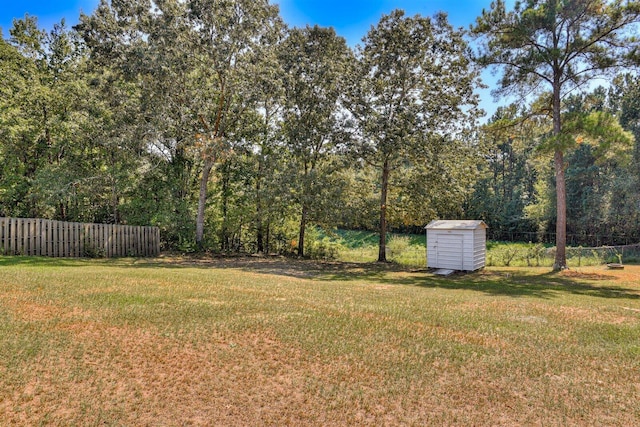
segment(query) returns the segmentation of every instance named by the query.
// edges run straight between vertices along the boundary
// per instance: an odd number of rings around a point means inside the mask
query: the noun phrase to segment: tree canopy
[[[556,190],[556,223],[557,249],[554,269],[566,269],[566,209],[565,150],[574,145],[575,134],[563,132],[562,113],[562,100],[574,91],[585,87],[592,80],[613,69],[638,64],[640,43],[636,36],[640,19],[640,3],[623,0],[608,1],[602,0],[530,0],[517,2],[513,11],[507,11],[503,0],[493,2],[489,11],[483,11],[472,31],[483,41],[478,60],[482,65],[500,65],[503,72],[497,93],[517,93],[523,96],[549,94],[548,99],[542,106],[550,111],[553,122],[552,134],[546,143],[553,147]]]
[[[446,151],[456,151],[455,140],[465,137],[466,126],[472,127],[478,114],[477,106],[478,98],[474,91],[478,84],[478,74],[471,61],[468,48],[461,32],[453,29],[443,13],[432,19],[418,16],[408,17],[401,10],[382,17],[378,26],[372,28],[364,39],[354,79],[350,109],[357,121],[358,135],[353,146],[357,156],[380,171],[380,211],[379,228],[380,238],[378,262],[386,261],[386,247],[388,196],[391,174],[396,168],[411,166],[411,171],[437,169]],[[453,170],[464,163],[464,150],[458,150],[460,162],[447,165]],[[414,189],[415,193],[426,192],[428,188],[423,184]],[[448,168],[440,168],[441,177],[447,174]]]
[[[248,252],[325,256],[324,242],[339,228],[365,229],[379,233],[378,261],[386,262],[388,232],[419,232],[432,219],[485,219],[491,238],[557,242],[556,268],[566,268],[565,244],[589,244],[604,236],[619,241],[640,240],[640,122],[638,65],[640,4],[627,0],[521,0],[509,11],[502,0],[496,0],[469,32],[451,26],[445,14],[408,16],[400,9],[383,16],[354,49],[330,27],[288,28],[280,18],[277,6],[266,0],[102,0],[96,10],[70,29],[62,22],[45,31],[31,15],[15,21],[7,39],[0,40],[0,216],[40,217],[72,221],[154,225],[160,227],[164,248],[183,251]],[[478,94],[480,69],[493,66],[502,71],[495,95],[518,95],[518,104],[503,106],[481,126]],[[476,37],[480,51],[475,56],[470,47],[470,35]],[[604,77],[606,86],[594,87]]]

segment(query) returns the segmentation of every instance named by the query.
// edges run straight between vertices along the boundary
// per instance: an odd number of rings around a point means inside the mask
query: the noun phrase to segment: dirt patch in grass
[[[357,263],[325,261],[291,258],[280,256],[248,256],[212,257],[196,257],[172,255],[167,255],[158,259],[163,264],[170,266],[176,266],[223,269],[240,269],[252,272],[288,276],[298,278],[334,278],[338,277],[347,278],[363,275],[382,274],[389,272],[407,272],[416,270],[392,263]]]
[[[611,280],[617,278],[614,276],[597,272],[589,271],[565,270],[559,273],[563,277],[580,279],[593,280]]]
[[[73,339],[69,351],[38,360],[36,371],[23,373],[25,384],[4,399],[0,408],[5,423],[20,425],[43,423],[52,425],[95,424],[140,425],[296,425],[349,425],[356,419],[366,420],[365,411],[353,410],[328,410],[324,405],[326,398],[319,398],[318,394],[345,393],[325,386],[341,375],[345,382],[349,381],[347,375],[371,380],[376,376],[363,365],[352,365],[348,360],[326,365],[279,341],[267,331],[229,336],[213,336],[191,343],[164,337],[155,332],[90,322],[62,325],[61,330],[71,332]],[[338,400],[333,401],[338,408],[342,403]]]
[[[10,299],[2,301],[13,311],[15,316],[19,317],[21,320],[29,322],[41,322],[56,318],[64,314],[64,311],[59,307],[49,304],[43,304],[32,302],[19,302],[14,299]]]
[[[56,320],[81,317],[90,313],[78,307],[69,308],[65,308],[58,306],[51,302],[46,304],[25,300],[21,301],[13,297],[8,298],[3,298],[0,300],[5,307],[11,311],[13,316],[25,322],[46,322],[52,320]]]
[[[625,283],[640,283],[640,265],[628,265],[623,269],[609,269],[603,265],[604,266],[584,267],[580,267],[573,269],[565,270],[560,273],[561,276],[574,279],[618,281]]]

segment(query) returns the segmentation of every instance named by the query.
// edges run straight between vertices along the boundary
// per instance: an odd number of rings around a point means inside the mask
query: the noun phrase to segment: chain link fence
[[[578,246],[593,247],[616,246],[623,246],[634,245],[640,242],[640,227],[637,234],[567,234],[567,246],[577,247]],[[555,244],[556,238],[556,233],[544,233],[516,231],[492,230],[490,227],[487,231],[487,240],[511,242],[524,242],[541,243],[546,245],[551,244]]]
[[[521,243],[516,242],[510,243],[488,243],[487,266],[553,266],[556,248],[539,243]],[[639,244],[625,245],[591,247],[575,246],[566,248],[567,264],[571,267],[575,267],[591,265],[599,265],[607,263],[640,263],[640,243]]]

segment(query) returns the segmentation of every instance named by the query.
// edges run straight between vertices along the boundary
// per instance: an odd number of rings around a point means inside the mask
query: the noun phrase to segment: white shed
[[[427,268],[434,268],[467,271],[474,271],[484,267],[486,258],[486,232],[487,226],[482,220],[434,220],[426,226],[427,256]]]

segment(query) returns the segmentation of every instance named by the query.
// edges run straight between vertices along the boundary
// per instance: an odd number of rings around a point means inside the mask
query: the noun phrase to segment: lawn
[[[315,228],[309,237],[306,252],[311,258],[340,260],[346,262],[375,262],[378,258],[378,233],[374,232],[346,230],[334,230],[328,232]],[[555,259],[555,247],[538,243],[487,241],[486,265],[490,267],[553,267]],[[605,246],[593,248],[571,246],[567,247],[567,262],[569,267],[596,266],[608,263],[640,264],[640,245],[616,246]],[[386,254],[388,260],[408,267],[418,268],[426,266],[426,236],[422,234],[401,234],[389,233],[387,237]]]
[[[562,273],[550,273],[548,268],[493,267],[477,273],[444,278],[392,265],[321,263],[255,257],[204,260],[173,258],[150,260],[62,260],[0,257],[0,425],[290,425],[294,426],[357,425],[487,425],[627,426],[640,424],[640,266],[628,266],[623,270],[608,270],[602,266],[576,268]]]

